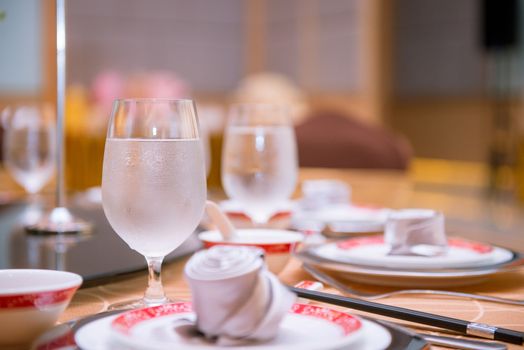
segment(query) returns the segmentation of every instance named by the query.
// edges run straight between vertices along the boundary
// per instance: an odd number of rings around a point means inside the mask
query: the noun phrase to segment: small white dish
[[[11,269],[9,270],[0,270],[0,347],[24,344],[28,344],[53,325],[69,303],[74,294],[82,282],[82,277],[74,273],[51,270],[21,269]]]
[[[448,238],[448,250],[445,255],[432,257],[416,256],[388,255],[390,248],[384,241],[384,236],[375,236],[351,238],[343,241],[321,245],[313,250],[314,254],[325,259],[337,262],[375,267],[383,267],[405,269],[430,269],[463,268],[477,267],[509,261],[513,257],[513,253],[508,250],[479,242],[471,241],[460,238]]]
[[[341,262],[321,257],[315,252],[316,246],[307,248],[295,253],[296,257],[303,262],[310,264],[316,267],[330,272],[336,275],[336,277],[344,280],[366,284],[392,287],[413,288],[444,288],[464,286],[476,284],[486,281],[498,274],[517,270],[524,266],[524,256],[516,252],[505,249],[512,254],[512,258],[505,262],[497,264],[490,264],[468,268],[428,269],[415,269],[413,268],[405,269],[386,267],[377,267]]]
[[[237,229],[235,240],[225,241],[219,231],[215,230],[202,232],[198,236],[203,243],[205,248],[209,248],[215,245],[226,245],[253,246],[264,249],[266,257],[266,262],[270,271],[276,274],[283,270],[290,258],[291,254],[295,249],[296,245],[302,241],[304,237],[302,234],[292,231],[272,229]]]
[[[277,338],[269,342],[249,344],[231,348],[235,349],[280,350],[317,350],[344,349],[348,347],[364,350],[381,350],[387,348],[391,342],[392,336],[386,328],[374,322],[360,319],[346,313],[324,307],[300,304],[296,303],[281,325],[281,329]],[[163,306],[154,310],[150,309],[134,310],[118,316],[110,316],[89,323],[78,330],[75,336],[77,345],[86,350],[104,350],[116,348],[147,349],[168,349],[179,348],[201,350],[218,349],[218,346],[197,340],[189,342],[178,338],[173,330],[173,322],[179,319],[194,319],[194,315],[190,310],[190,303],[179,303],[172,306]]]

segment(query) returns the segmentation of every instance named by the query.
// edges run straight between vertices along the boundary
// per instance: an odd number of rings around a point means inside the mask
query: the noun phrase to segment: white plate
[[[383,236],[372,236],[370,237],[357,237],[338,242],[325,244],[315,248],[311,252],[322,258],[336,262],[362,265],[376,267],[383,267],[405,269],[430,269],[463,268],[477,267],[502,263],[512,260],[513,253],[506,249],[492,246],[488,244],[466,240],[461,238],[448,238],[448,251],[445,255],[433,257],[388,255],[390,248],[384,241]]]
[[[273,350],[278,349],[346,349],[349,344],[356,349],[369,350],[386,349],[391,342],[391,334],[386,328],[376,323],[366,320],[361,320],[345,313],[330,309],[316,306],[296,304],[295,310],[302,310],[301,313],[291,312],[282,323],[282,328],[276,339],[269,343],[229,347],[233,349],[269,349]],[[158,334],[154,334],[154,339],[144,340],[142,337],[158,331],[167,330],[172,334],[172,322],[180,317],[195,317],[187,308],[180,307],[181,313],[170,314],[151,321],[142,321],[135,325],[131,336],[121,335],[112,329],[112,324],[120,315],[106,317],[89,323],[82,327],[76,332],[75,341],[83,350],[92,350],[125,349],[122,344],[122,339],[127,348],[154,349],[160,344],[160,349],[217,349],[218,347],[200,342],[190,343],[174,343],[172,338],[168,346],[160,341]],[[351,328],[355,325],[355,320],[361,321],[361,327],[357,330],[345,335],[344,324]],[[330,317],[335,315],[340,318]],[[118,344],[114,342],[118,338]]]
[[[296,257],[304,262],[336,274],[339,278],[354,282],[385,286],[420,288],[435,288],[454,287],[470,285],[486,281],[492,276],[499,273],[515,270],[524,266],[524,255],[513,252],[513,258],[505,263],[490,265],[474,268],[434,270],[426,269],[413,270],[403,269],[393,269],[385,267],[375,267],[336,262],[319,257],[311,252],[311,249],[306,249],[295,254]]]

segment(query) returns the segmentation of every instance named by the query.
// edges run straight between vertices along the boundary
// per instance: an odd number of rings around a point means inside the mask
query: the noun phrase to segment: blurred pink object
[[[95,103],[104,109],[110,110],[111,107],[114,100],[122,97],[124,89],[124,80],[122,76],[118,72],[114,71],[104,71],[96,76],[92,84],[92,96]]]
[[[135,98],[186,98],[190,96],[190,92],[189,88],[185,82],[174,74],[166,71],[153,71],[155,72],[141,73],[131,76],[127,81],[125,86],[124,97]]]
[[[114,99],[123,98],[186,98],[190,96],[190,90],[187,84],[173,73],[166,71],[157,71],[137,73],[127,77],[125,77],[117,71],[108,70],[102,72],[96,76],[92,84],[92,97],[95,104],[103,110],[110,110]]]

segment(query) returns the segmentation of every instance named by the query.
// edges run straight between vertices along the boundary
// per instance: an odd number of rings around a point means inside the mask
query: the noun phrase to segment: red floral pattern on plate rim
[[[485,254],[489,253],[493,251],[493,246],[484,243],[466,240],[461,238],[449,238],[448,241],[449,246],[462,249],[471,250],[479,254]],[[381,235],[377,236],[363,237],[352,238],[345,240],[341,242],[337,243],[337,247],[344,250],[349,250],[354,248],[363,246],[368,245],[380,245],[384,244],[384,237]]]
[[[246,244],[237,243],[219,242],[203,241],[205,249],[207,249],[213,246],[220,245],[232,245],[236,246],[240,245],[247,246],[262,248],[265,252],[270,254],[275,253],[289,253],[293,251],[297,243],[292,243],[270,244],[264,244],[244,243]]]
[[[0,296],[0,308],[4,309],[9,308],[38,307],[37,308],[50,305],[62,303],[69,300],[78,288],[79,287],[73,287],[61,290],[44,292],[37,293],[21,294]]]
[[[115,330],[125,334],[130,334],[133,327],[142,322],[158,317],[166,316],[174,314],[182,314],[192,312],[191,302],[174,303],[162,305],[141,309],[126,312],[112,321],[112,326]],[[361,321],[356,317],[343,312],[324,307],[297,303],[291,307],[290,313],[301,315],[314,317],[328,321],[342,328],[344,336],[350,335],[362,327]]]

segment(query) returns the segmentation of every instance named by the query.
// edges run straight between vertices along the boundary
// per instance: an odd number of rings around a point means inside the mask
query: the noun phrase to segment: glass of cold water
[[[281,203],[286,202],[295,190],[298,166],[296,144],[294,130],[289,117],[288,109],[283,106],[267,104],[240,104],[232,107],[226,128],[223,151],[222,180],[225,191],[229,197],[241,203],[250,217],[256,225],[262,225],[268,222]]]
[[[145,256],[149,271],[149,280],[148,287],[143,298],[112,305],[110,309],[134,308],[161,304],[169,302],[163,291],[160,275],[160,271],[163,258],[177,247],[192,234],[202,217],[206,197],[205,164],[194,102],[189,100],[151,99],[123,99],[115,101],[109,125],[105,148],[103,168],[102,187],[103,208],[109,222],[118,235],[133,249]]]

